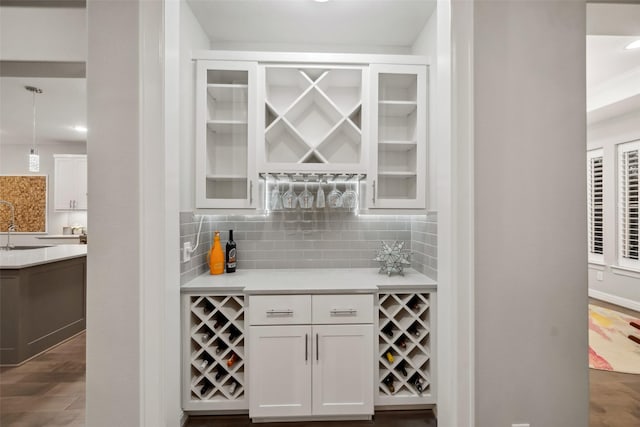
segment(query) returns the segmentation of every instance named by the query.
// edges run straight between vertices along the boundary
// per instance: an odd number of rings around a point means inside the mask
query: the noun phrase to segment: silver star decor
[[[409,259],[411,252],[408,250],[404,249],[405,241],[394,241],[393,245],[389,246],[386,242],[382,241],[379,249],[374,260],[381,262],[379,273],[385,273],[390,276],[393,273],[397,273],[403,276],[404,275],[403,271],[404,267],[410,265]]]

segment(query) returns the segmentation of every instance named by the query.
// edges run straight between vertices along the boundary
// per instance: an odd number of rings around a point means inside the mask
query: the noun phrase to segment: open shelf
[[[378,390],[376,398],[376,405],[408,405],[436,403],[430,388],[431,368],[430,333],[431,317],[430,302],[431,294],[408,292],[404,293],[379,293],[378,371]],[[418,392],[415,382],[416,378],[420,378],[423,392]],[[388,361],[387,352],[392,352],[393,362]],[[414,330],[415,325],[419,325],[417,336]],[[392,328],[388,329],[389,324]]]
[[[272,164],[283,170],[289,164],[294,171],[308,171],[324,169],[320,165],[327,165],[326,171],[336,171],[330,166],[343,164],[360,165],[364,163],[362,144],[363,92],[361,67],[326,68],[320,67],[299,67],[265,66],[265,97],[264,101],[265,117],[265,146],[263,163],[259,166],[265,170],[269,170]]]
[[[244,297],[240,295],[188,295],[191,338],[189,342],[190,366],[190,393],[188,397],[189,403],[201,404],[207,403],[211,409],[230,407],[230,403],[246,407],[245,377],[244,320]],[[234,356],[233,363],[228,362]]]

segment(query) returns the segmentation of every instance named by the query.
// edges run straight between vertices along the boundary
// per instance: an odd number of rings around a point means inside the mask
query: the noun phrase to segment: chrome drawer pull
[[[293,310],[289,309],[283,310],[278,310],[272,309],[266,311],[267,316],[293,316]]]
[[[333,309],[329,311],[332,316],[347,316],[354,315],[358,314],[356,309]]]

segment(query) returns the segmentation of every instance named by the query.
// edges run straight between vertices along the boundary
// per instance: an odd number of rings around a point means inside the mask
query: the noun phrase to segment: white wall
[[[510,426],[514,423],[530,423],[532,427],[588,426],[587,312],[586,195],[584,142],[586,138],[585,51],[585,2],[580,0],[516,1],[477,0],[474,4],[474,41],[475,201],[476,425],[480,427]]]
[[[431,211],[437,211],[437,166],[436,145],[438,141],[437,134],[436,110],[440,105],[436,102],[437,74],[437,14],[435,11],[428,20],[421,32],[415,40],[411,50],[411,54],[420,55],[424,55],[428,60],[431,65],[429,69],[429,96],[432,101],[426,105],[432,106],[429,110],[428,135],[429,142],[428,155],[428,172],[427,195],[428,199],[427,209]]]
[[[86,58],[87,47],[86,12],[84,8],[11,7],[10,7],[1,7],[0,12],[0,60],[29,61],[75,61],[84,62]]]
[[[590,124],[587,129],[587,150],[603,148],[604,186],[604,265],[589,264],[589,294],[594,297],[636,310],[640,310],[640,274],[611,269],[617,264],[616,213],[616,196],[617,144],[640,139],[640,109],[602,122]],[[602,280],[598,280],[598,272],[602,272]]]
[[[195,166],[195,64],[192,58],[192,50],[209,50],[209,40],[193,13],[190,7],[185,1],[180,0],[180,95],[180,180],[181,185],[180,198],[180,211],[192,211],[195,206],[195,184],[194,180]]]
[[[87,1],[88,27],[87,97],[88,141],[88,193],[96,196],[89,197],[89,220],[92,225],[87,262],[87,360],[86,383],[86,425],[94,427],[139,426],[141,421],[141,320],[142,300],[140,200],[140,122],[140,65],[141,59],[139,47],[140,17],[138,0],[124,1]],[[119,236],[129,236],[125,245]],[[161,356],[150,354],[150,358]]]
[[[87,226],[87,216],[86,211],[78,212],[56,212],[53,207],[55,182],[53,154],[86,154],[86,143],[64,143],[42,144],[38,146],[40,157],[40,171],[38,175],[48,175],[47,220],[47,233],[33,234],[12,233],[12,243],[19,245],[29,245],[46,244],[47,241],[37,239],[37,235],[50,234],[63,234],[62,226],[75,225]],[[1,144],[0,149],[0,174],[30,175],[28,168],[28,156],[30,146],[22,144]],[[1,236],[7,233],[0,233]]]

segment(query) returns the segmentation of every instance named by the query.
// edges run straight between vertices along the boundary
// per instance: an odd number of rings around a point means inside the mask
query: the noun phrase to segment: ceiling
[[[588,122],[592,123],[635,111],[640,110],[640,49],[626,50],[625,48],[630,42],[640,39],[640,4],[587,4],[587,39],[586,43],[587,79],[587,100]]]
[[[187,0],[196,17],[214,45],[219,43],[304,44],[346,46],[393,46],[410,47],[435,9],[436,0],[332,0],[322,3],[311,0]]]
[[[73,130],[76,125],[86,126],[86,86],[84,78],[44,78],[22,77],[1,77],[0,82],[0,140],[5,144],[31,144],[33,137],[33,94],[25,89],[26,85],[36,86],[44,91],[36,96],[36,140],[38,144],[43,144],[59,142],[86,142],[86,134]]]

